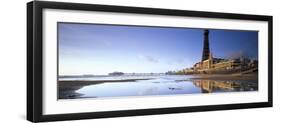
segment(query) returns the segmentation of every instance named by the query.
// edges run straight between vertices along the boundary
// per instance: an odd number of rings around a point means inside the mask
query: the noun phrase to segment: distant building
[[[109,73],[108,75],[113,76],[120,76],[125,74],[122,72],[111,72],[113,73]]]

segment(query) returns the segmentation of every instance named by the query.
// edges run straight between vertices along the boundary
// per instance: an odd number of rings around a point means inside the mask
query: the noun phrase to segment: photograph
[[[31,1],[26,4],[26,69],[26,120],[33,122],[46,122],[106,118],[139,116],[197,112],[244,109],[273,107],[273,92],[274,88],[273,77],[274,70],[273,59],[273,51],[274,47],[273,42],[273,14],[268,15],[262,11],[254,13],[248,13],[233,9],[226,11],[209,11],[203,8],[196,9],[162,6],[142,6],[137,7],[132,4],[105,4],[93,2],[86,3],[76,0],[78,2]]]
[[[107,97],[151,96],[187,94],[203,94],[243,92],[258,91],[258,31],[252,30],[232,30],[220,29],[198,28],[149,26],[84,23],[57,22],[58,73],[57,78],[58,99],[104,98]]]

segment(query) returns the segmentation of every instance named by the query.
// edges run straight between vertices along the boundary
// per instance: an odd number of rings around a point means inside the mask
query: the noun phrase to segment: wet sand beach
[[[127,78],[127,79],[99,80],[60,80],[58,83],[58,99],[72,99],[83,98],[83,94],[77,93],[76,89],[77,90],[78,90],[84,87],[94,85],[106,83],[127,83],[141,81],[152,80],[155,78],[141,78],[135,79]],[[178,82],[192,82],[209,80],[212,81],[219,81],[217,82],[228,81],[241,82],[245,84],[247,84],[250,82],[254,84],[254,83],[258,83],[258,74],[256,73],[252,73],[254,74],[244,74],[238,75],[240,74],[230,75],[223,74],[211,75],[207,75],[203,74],[193,75],[187,78],[179,78],[171,81]],[[90,98],[94,98],[96,97],[92,97]],[[161,81],[158,82],[162,82],[162,79]]]
[[[83,95],[76,92],[75,91],[85,86],[90,85],[99,84],[109,82],[134,82],[138,80],[148,80],[152,78],[147,78],[145,79],[133,79],[115,80],[83,80],[64,80],[58,81],[58,98],[61,99],[74,99]]]

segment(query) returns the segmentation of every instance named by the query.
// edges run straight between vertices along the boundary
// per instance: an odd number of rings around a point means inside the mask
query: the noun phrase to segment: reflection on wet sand
[[[90,98],[114,97],[133,96],[159,95],[191,94],[202,93],[234,92],[253,91],[258,91],[258,80],[254,75],[253,77],[249,75],[245,76],[211,76],[197,77],[199,76],[173,75],[167,76],[159,76],[144,78],[132,78],[124,77],[116,79],[100,78],[93,78],[90,80],[74,80],[76,79],[68,80],[62,80],[58,82],[58,99],[67,99]]]
[[[258,86],[257,82],[237,82],[227,81],[209,80],[193,80],[193,84],[196,86],[201,88],[203,94],[204,93],[222,92],[230,91],[228,92],[237,91],[254,91],[258,90]]]

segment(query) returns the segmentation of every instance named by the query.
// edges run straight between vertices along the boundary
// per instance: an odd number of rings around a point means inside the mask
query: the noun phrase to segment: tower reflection
[[[238,82],[228,81],[210,80],[193,80],[193,84],[196,86],[201,88],[201,92],[204,93],[222,92],[242,91],[254,91],[258,90],[258,86],[257,82]]]

